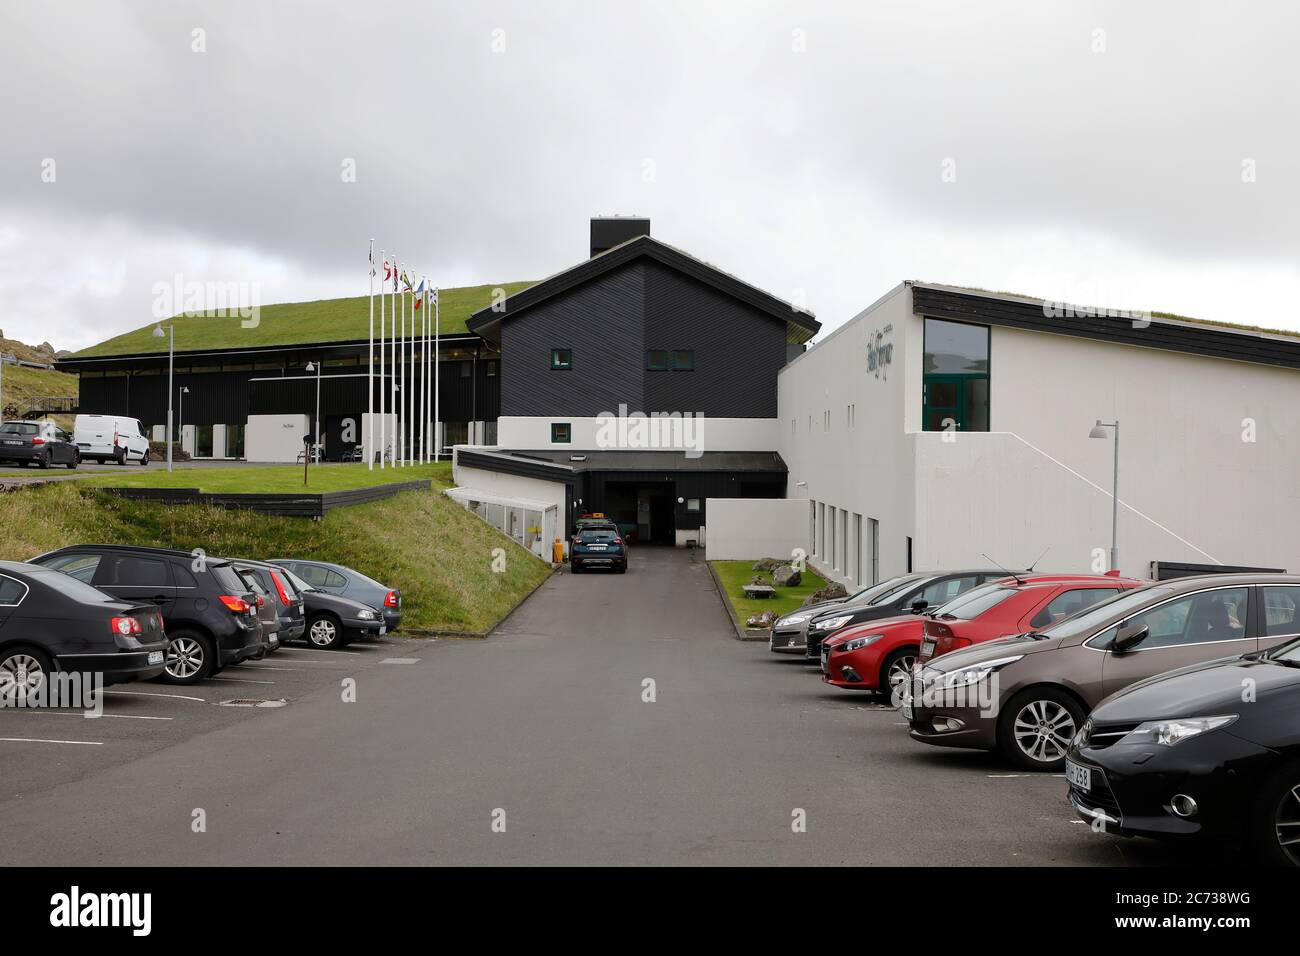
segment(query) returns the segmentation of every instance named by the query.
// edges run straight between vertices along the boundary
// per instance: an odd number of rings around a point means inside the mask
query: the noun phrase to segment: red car
[[[823,642],[821,653],[822,680],[836,687],[890,693],[909,676],[915,662],[953,649],[1009,635],[1036,631],[1125,590],[1151,583],[1113,575],[1028,573],[1009,577],[974,588],[933,611],[920,615],[907,615],[859,625]]]

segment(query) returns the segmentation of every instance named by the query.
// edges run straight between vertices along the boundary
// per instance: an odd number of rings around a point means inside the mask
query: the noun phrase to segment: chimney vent
[[[590,255],[594,257],[617,245],[638,237],[650,235],[650,219],[631,216],[611,216],[609,217],[592,217],[590,221]]]

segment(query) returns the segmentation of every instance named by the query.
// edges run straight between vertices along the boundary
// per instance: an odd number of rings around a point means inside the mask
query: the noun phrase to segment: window
[[[460,367],[460,378],[465,379],[473,378],[473,363],[468,361],[459,363]]]
[[[695,367],[694,353],[693,350],[675,350],[672,354],[672,369],[675,371],[693,371]]]
[[[551,443],[571,443],[571,423],[551,423]]]
[[[668,354],[666,350],[657,350],[653,349],[645,351],[645,369],[652,371],[663,371],[668,369]]]
[[[213,429],[212,425],[198,425],[196,428],[196,457],[209,458],[213,456]]]
[[[994,585],[971,590],[966,594],[962,595],[940,610],[944,617],[950,615],[957,620],[973,620],[1006,600],[1016,593],[1014,589]]]
[[[928,607],[936,607],[946,603],[953,598],[977,584],[977,576],[967,576],[963,577],[942,579],[931,584],[913,598],[926,601]]]
[[[226,429],[226,441],[225,456],[235,458],[243,458],[245,453],[245,425],[240,425],[227,424]]]
[[[304,565],[296,566],[297,574],[313,588],[320,588],[326,585],[328,572],[325,568],[314,565]]]
[[[127,555],[117,555],[100,564],[99,571],[92,582],[96,586],[153,587],[168,587],[170,583],[166,564],[160,560]]]
[[[1264,635],[1270,637],[1300,633],[1300,587],[1266,586],[1260,588],[1265,616],[1263,630]]]
[[[487,377],[496,377],[498,373],[498,362],[495,360],[491,360],[487,362],[486,369],[486,373]]]
[[[830,431],[831,421],[831,413],[829,409],[824,411],[823,420],[823,430],[828,433]]]
[[[1065,591],[1058,595],[1034,615],[1030,622],[1030,626],[1036,629],[1056,623],[1071,615],[1118,594],[1120,590],[1112,588],[1084,588]]]
[[[0,606],[15,606],[20,603],[27,590],[26,586],[15,579],[7,577],[0,577]]]
[[[989,327],[927,318],[924,328],[923,386],[923,429],[929,431],[989,431]]]
[[[572,367],[572,349],[552,349],[551,354],[551,370],[570,370]]]
[[[826,557],[829,564],[834,568],[838,568],[838,557],[836,549],[836,539],[837,509],[832,506],[829,510],[828,541]]]
[[[1149,634],[1136,646],[1139,650],[1182,645],[1230,641],[1244,638],[1246,631],[1248,586],[1202,592],[1173,600],[1134,615],[1115,627],[1108,629],[1093,646],[1107,647],[1121,626],[1146,625]]]
[[[851,429],[855,427],[856,423],[856,408],[855,404],[850,404],[846,406],[846,426]]]
[[[172,566],[173,579],[176,587],[191,589],[197,589],[197,582],[186,566],[180,563],[175,563]]]
[[[871,518],[868,523],[869,563],[870,580],[874,583],[880,580],[879,569],[879,523],[877,519]],[[909,538],[908,567],[907,569],[910,573],[910,540]]]
[[[467,422],[443,422],[444,434],[444,446],[462,445],[468,443],[468,439],[469,431]]]
[[[692,513],[697,513],[701,511],[701,499],[697,498],[689,498],[686,503],[686,511]]]
[[[77,554],[63,555],[48,562],[45,566],[69,575],[89,585],[101,560],[101,554]]]

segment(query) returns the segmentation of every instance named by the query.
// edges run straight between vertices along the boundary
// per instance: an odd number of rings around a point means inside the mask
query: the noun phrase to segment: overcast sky
[[[5,0],[0,15],[0,326],[9,337],[75,349],[148,322],[158,281],[242,282],[265,303],[365,294],[368,238],[445,286],[541,278],[585,258],[589,215],[633,212],[651,217],[654,235],[784,298],[805,301],[830,330],[906,277],[1021,292],[1055,299],[1299,329],[1300,71],[1294,51],[1300,11],[1295,3],[1090,2],[655,2],[370,3]]]

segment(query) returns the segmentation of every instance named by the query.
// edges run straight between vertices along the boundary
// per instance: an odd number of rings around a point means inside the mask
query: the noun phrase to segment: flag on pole
[[[367,417],[363,430],[362,443],[363,450],[366,455],[368,470],[373,470],[373,441],[375,421],[374,413],[374,279],[376,274],[373,257],[373,239],[370,239],[368,260],[369,300],[369,343],[367,381],[368,388]]]

